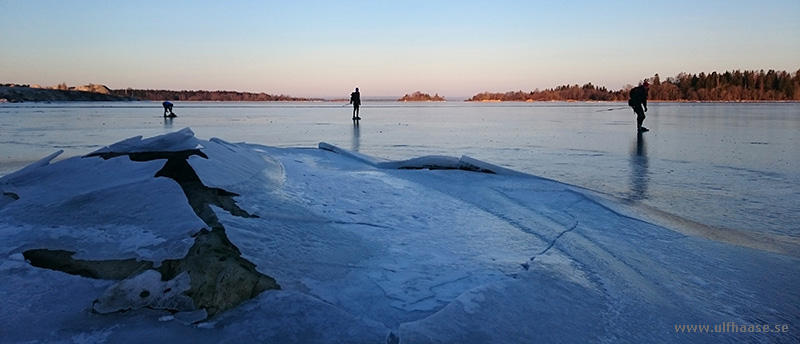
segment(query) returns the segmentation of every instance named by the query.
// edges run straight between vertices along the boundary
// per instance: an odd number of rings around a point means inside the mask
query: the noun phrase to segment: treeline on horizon
[[[647,80],[650,84],[648,100],[660,101],[800,101],[800,70],[794,73],[783,71],[737,71],[720,73],[714,72],[708,74],[704,73],[694,74],[681,73],[662,81],[657,73]],[[582,86],[577,85],[565,85],[550,89],[536,90],[530,92],[516,91],[501,93],[482,92],[474,96],[466,101],[626,101],[629,97],[629,91],[633,86],[629,85],[619,91],[613,91],[588,83]]]
[[[180,90],[182,91],[166,90],[138,89],[127,88],[111,90],[111,94],[118,96],[131,98],[139,100],[146,100],[157,101],[161,100],[178,101],[303,101],[322,100],[320,99],[294,97],[286,95],[273,95],[265,93],[257,93],[230,91]]]

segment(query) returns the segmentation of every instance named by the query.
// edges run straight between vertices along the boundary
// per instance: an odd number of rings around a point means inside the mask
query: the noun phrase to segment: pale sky
[[[748,1],[612,1],[432,1],[146,1],[78,0],[72,1],[0,0],[0,83],[54,85],[64,82],[70,86],[94,83],[110,87],[185,90],[229,90],[309,97],[347,97],[354,87],[360,87],[363,96],[399,96],[417,91],[454,98],[471,96],[480,92],[528,91],[589,82],[615,91],[658,73],[664,79],[682,72],[693,73],[734,70],[783,70],[794,72],[800,69],[800,0]]]

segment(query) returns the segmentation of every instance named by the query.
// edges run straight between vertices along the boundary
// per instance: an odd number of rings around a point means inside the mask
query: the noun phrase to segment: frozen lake
[[[201,138],[218,137],[231,142],[247,142],[279,147],[314,147],[323,141],[373,156],[395,160],[427,155],[465,155],[509,168],[590,189],[671,216],[719,229],[794,237],[800,237],[800,103],[733,104],[677,103],[652,103],[645,124],[651,131],[638,136],[635,131],[635,115],[623,103],[422,103],[364,102],[359,127],[350,122],[351,110],[338,103],[224,103],[176,102],[175,111],[179,117],[165,122],[159,102],[126,102],[122,103],[29,103],[0,105],[0,176],[12,172],[57,150],[65,150],[61,158],[83,154],[137,134],[149,137],[189,127]]]

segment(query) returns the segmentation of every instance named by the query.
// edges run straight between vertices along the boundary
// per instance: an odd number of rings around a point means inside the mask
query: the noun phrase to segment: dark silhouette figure
[[[647,105],[647,100],[649,87],[649,83],[646,81],[641,85],[633,88],[630,92],[630,98],[628,104],[632,107],[634,112],[637,116],[637,132],[645,132],[650,130],[642,126],[645,118],[646,118],[645,113],[648,110]]]
[[[360,120],[359,113],[359,109],[361,104],[360,95],[359,89],[356,87],[354,92],[351,93],[350,102],[350,104],[353,104],[353,120]]]
[[[176,117],[172,109],[173,109],[173,105],[172,103],[168,101],[164,101],[162,104],[164,108],[164,116],[165,118],[168,117],[168,111],[169,113],[169,117]]]

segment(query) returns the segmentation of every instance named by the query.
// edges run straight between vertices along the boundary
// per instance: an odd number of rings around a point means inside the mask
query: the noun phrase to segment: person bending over
[[[173,105],[172,103],[168,101],[164,101],[162,104],[164,108],[164,116],[165,118],[168,117],[168,113],[169,113],[169,117],[176,117],[176,116],[173,111]]]

